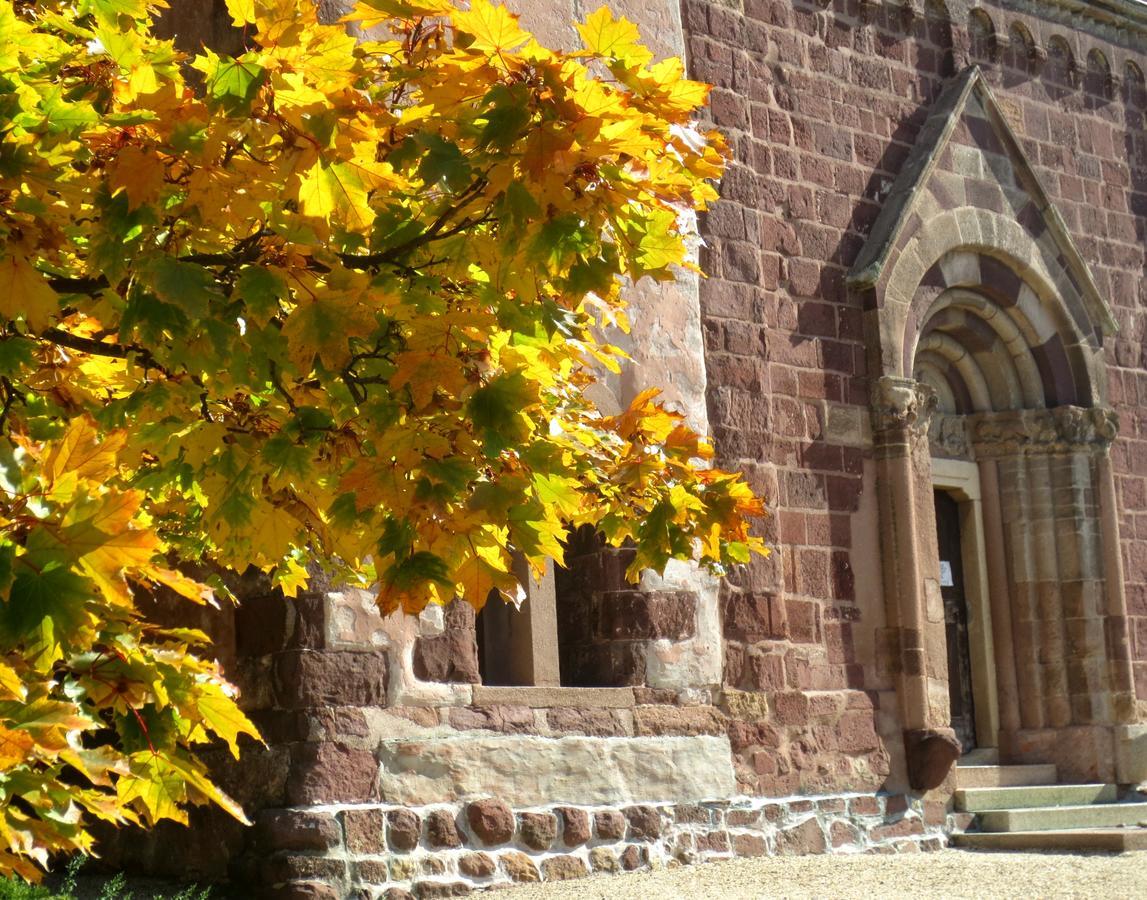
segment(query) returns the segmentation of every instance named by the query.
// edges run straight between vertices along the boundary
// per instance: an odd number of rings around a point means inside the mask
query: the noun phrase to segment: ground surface
[[[695,900],[780,897],[861,898],[879,900],[889,897],[948,898],[1031,898],[1036,897],[1147,898],[1147,852],[1120,854],[1002,853],[947,850],[939,852],[898,855],[816,856],[792,858],[741,859],[663,870],[517,888],[510,895],[516,900],[623,900],[634,898],[680,898]]]

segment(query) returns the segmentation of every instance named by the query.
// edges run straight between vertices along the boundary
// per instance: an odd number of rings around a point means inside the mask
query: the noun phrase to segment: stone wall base
[[[258,842],[263,858],[260,880],[275,897],[372,900],[456,896],[517,883],[566,880],[594,874],[659,868],[738,857],[824,853],[896,853],[938,849],[945,845],[944,818],[927,816],[922,800],[902,795],[847,794],[821,797],[792,797],[780,800],[742,799],[685,804],[647,804],[614,807],[554,806],[514,810],[498,799],[413,807],[384,804],[329,805],[266,811],[260,816]]]

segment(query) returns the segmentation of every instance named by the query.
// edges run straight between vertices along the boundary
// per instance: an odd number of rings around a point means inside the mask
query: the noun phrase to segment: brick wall
[[[837,2],[826,5],[789,0],[684,1],[684,17],[691,75],[714,84],[711,118],[728,136],[736,157],[722,185],[722,199],[702,220],[707,279],[701,286],[711,420],[722,462],[743,468],[772,502],[765,533],[779,552],[737,577],[724,593],[727,685],[768,691],[776,701],[759,725],[764,730],[780,724],[797,691],[819,702],[817,691],[865,692],[878,731],[891,735],[892,688],[869,646],[884,617],[879,576],[860,578],[877,524],[875,505],[864,507],[866,480],[863,433],[869,395],[860,299],[849,295],[844,279],[945,80],[971,62],[980,65],[1118,320],[1121,333],[1106,342],[1110,400],[1122,417],[1121,435],[1112,452],[1121,507],[1121,535],[1140,708],[1147,707],[1147,417],[1138,408],[1147,398],[1143,352],[1144,240],[1147,229],[1147,141],[1143,43],[1077,15],[1074,30],[1046,21],[992,3],[970,16],[968,3],[930,4],[911,17],[900,4]],[[812,722],[782,742],[779,757],[799,757],[803,767],[832,764],[846,778],[858,778],[858,757],[816,741]],[[768,742],[744,746],[742,784],[753,787],[752,761]],[[754,786],[765,792],[779,785],[774,774],[757,773]]]

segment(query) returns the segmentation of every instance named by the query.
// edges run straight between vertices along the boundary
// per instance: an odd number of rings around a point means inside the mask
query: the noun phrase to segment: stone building
[[[683,0],[615,1],[658,53],[684,55],[692,77],[715,84],[710,113],[736,153],[717,205],[699,221],[707,279],[634,290],[633,366],[610,384],[602,403],[622,402],[647,384],[665,385],[695,426],[711,431],[723,465],[741,467],[771,504],[764,528],[775,552],[719,584],[681,564],[636,586],[623,583],[624,556],[578,534],[567,568],[533,585],[524,611],[435,609],[418,618],[379,619],[368,596],[319,585],[292,604],[250,582],[235,619],[211,625],[268,743],[221,777],[258,820],[254,830],[206,818],[195,828],[121,840],[108,852],[152,867],[260,885],[279,897],[448,896],[487,886],[740,855],[937,848],[971,819],[954,807],[959,752],[1042,769],[987,772],[998,784],[1034,771],[1065,783],[1137,784],[1147,779],[1147,129],[1147,5],[1129,0]],[[568,45],[580,4],[564,0],[519,0],[525,23],[547,41]]]

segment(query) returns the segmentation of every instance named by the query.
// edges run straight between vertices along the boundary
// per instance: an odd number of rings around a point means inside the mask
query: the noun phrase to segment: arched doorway
[[[937,787],[945,775],[935,760],[955,751],[953,711],[967,743],[998,747],[1003,761],[1056,763],[1063,779],[1114,780],[1118,742],[1136,716],[1110,449],[1118,424],[1107,404],[1103,340],[1117,328],[1107,304],[982,74],[973,66],[954,78],[936,101],[849,275],[850,288],[865,307],[885,623],[875,645],[895,681],[910,783],[917,788]],[[966,640],[949,655],[949,634],[957,579],[966,609]],[[936,521],[938,490],[949,515],[942,559]],[[955,703],[952,678],[964,678],[968,704]]]

